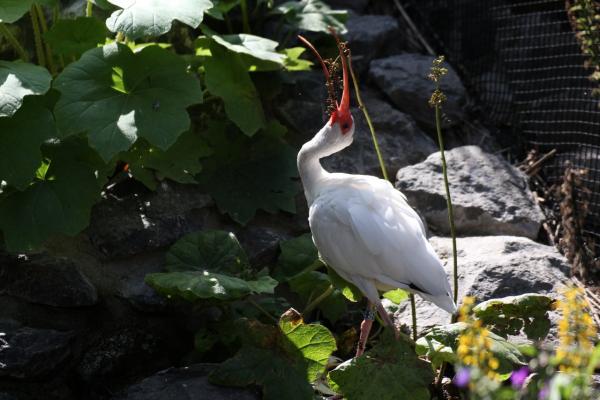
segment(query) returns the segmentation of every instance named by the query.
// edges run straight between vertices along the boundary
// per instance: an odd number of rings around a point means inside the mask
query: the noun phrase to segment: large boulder
[[[416,123],[410,116],[395,109],[388,103],[372,95],[367,94],[364,100],[375,129],[382,156],[390,174],[402,167],[422,161],[430,154],[436,151],[437,147],[433,140],[419,129]],[[380,166],[367,123],[361,111],[355,107],[352,111],[356,126],[353,145],[321,161],[324,167],[333,172],[357,173],[381,176]]]
[[[260,398],[257,392],[252,390],[217,386],[208,382],[207,374],[211,369],[204,365],[199,364],[187,367],[179,368],[171,368],[157,373],[127,388],[121,393],[112,399],[115,400],[170,400],[193,399],[228,400],[256,400]]]
[[[418,121],[431,127],[435,127],[434,113],[428,103],[430,97],[435,87],[433,82],[427,78],[431,68],[434,57],[420,54],[408,53],[374,60],[370,63],[369,76],[377,85],[392,101],[400,110],[409,114]],[[466,102],[466,91],[456,72],[447,64],[448,74],[441,80],[441,89],[448,98],[443,107],[444,116],[443,121],[443,126],[449,126],[459,123],[464,117],[463,108]]]
[[[213,203],[211,198],[196,185],[186,185],[164,180],[157,188],[155,192],[150,192],[142,188],[119,197],[114,195],[94,206],[89,227],[86,231],[94,247],[109,258],[123,257],[162,247],[169,245],[185,234],[205,228],[210,224],[210,220],[214,213],[210,207]]]
[[[398,23],[395,17],[385,15],[365,15],[350,17],[346,24],[348,31],[345,37],[352,51],[352,59],[353,67],[361,73],[368,68],[369,62],[374,58],[384,55],[390,51],[390,47],[400,42],[399,38],[401,37]]]
[[[477,303],[494,298],[531,293],[546,294],[559,297],[560,291],[569,281],[570,263],[553,247],[540,244],[526,238],[509,236],[459,237],[457,241],[458,253],[459,288],[458,295],[459,301],[465,296],[474,296]],[[433,326],[450,323],[450,315],[433,304],[417,297],[416,303],[419,333],[422,333]],[[432,237],[430,242],[442,260],[450,282],[452,282],[452,246],[450,238]],[[404,301],[394,316],[398,322],[411,326],[411,317],[410,304]],[[552,312],[551,319],[556,321],[556,313]],[[554,328],[550,333],[552,338],[555,333]]]
[[[90,306],[98,303],[98,296],[96,288],[73,262],[65,258],[55,258],[44,255],[34,255],[30,256],[21,256],[17,258],[4,260],[0,265],[0,295],[9,295],[32,303],[60,307],[75,307]]]
[[[522,236],[535,239],[537,235],[544,217],[539,207],[535,202],[529,189],[525,176],[499,156],[483,152],[478,146],[463,146],[446,152],[450,190],[453,204],[455,224],[458,235],[507,235]],[[450,233],[440,155],[437,151],[421,163],[403,168],[398,171],[396,186],[407,196],[409,203],[422,213],[430,227],[443,234]]]
[[[4,333],[0,347],[0,377],[6,377],[16,379],[28,379],[44,377],[57,371],[72,356],[71,345],[73,337],[72,332],[63,332],[50,329],[37,329],[23,326],[15,320],[0,320],[0,333]]]

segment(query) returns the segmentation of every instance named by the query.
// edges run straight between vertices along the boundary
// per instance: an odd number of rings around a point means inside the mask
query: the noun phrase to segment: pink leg
[[[374,314],[374,309],[371,303],[369,301],[367,309],[365,312],[365,317],[361,324],[360,330],[360,334],[356,353],[356,357],[360,356],[364,353],[369,334],[372,327],[375,315]]]
[[[388,326],[392,329],[393,329],[396,339],[400,339],[400,334],[393,321],[381,303],[377,303],[377,309],[379,313],[380,316],[387,326]]]

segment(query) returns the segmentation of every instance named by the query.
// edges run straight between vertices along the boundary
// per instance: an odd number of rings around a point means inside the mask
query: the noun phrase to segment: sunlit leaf
[[[176,298],[185,300],[191,302],[196,302],[201,300],[214,298],[220,300],[234,300],[245,297],[251,294],[258,294],[262,293],[273,294],[274,289],[278,283],[273,279],[267,276],[258,278],[258,280],[246,280],[232,276],[208,271],[186,271],[180,272],[153,273],[146,276],[145,282],[161,294],[171,298]]]
[[[50,29],[45,33],[44,38],[51,46],[53,52],[68,57],[78,57],[86,51],[97,46],[99,44],[104,43],[107,31],[103,23],[96,18],[88,17],[79,17],[75,19],[61,19],[54,23]]]
[[[551,325],[548,313],[554,306],[556,302],[553,298],[540,294],[530,293],[517,296],[513,296],[485,301],[479,304],[473,308],[474,315],[491,328],[495,332],[502,336],[513,335],[517,335],[522,329],[530,340],[542,340],[548,333]]]
[[[340,33],[345,33],[346,31],[344,24],[347,18],[347,11],[343,10],[333,10],[325,3],[321,0],[302,0],[298,1],[288,1],[274,8],[276,12],[282,14],[286,22],[293,27],[297,29],[316,32],[323,32],[327,33],[330,26],[334,28]]]
[[[409,298],[409,293],[401,289],[396,289],[383,293],[383,297],[391,301],[395,304],[399,304],[403,302]]]
[[[311,61],[300,58],[306,49],[302,47],[285,48],[283,51],[286,56],[284,60],[284,64],[285,68],[289,71],[303,71],[310,70],[313,64]]]
[[[138,137],[143,137],[151,144],[163,150],[168,149],[184,131],[189,129],[190,121],[186,107],[202,101],[202,92],[198,80],[186,71],[186,62],[173,53],[158,46],[148,46],[135,54],[124,44],[113,43],[86,52],[78,61],[71,64],[55,79],[54,87],[62,93],[54,111],[60,132],[65,136],[86,132],[92,145],[107,162],[119,152],[127,150]]]
[[[316,324],[304,324],[295,311],[291,310],[284,314],[278,327],[262,324],[256,321],[247,321],[241,329],[241,335],[244,345],[236,355],[223,363],[208,376],[211,382],[222,385],[242,387],[253,385],[261,385],[264,400],[308,400],[313,398],[313,391],[310,383],[324,368],[325,362],[335,349],[335,340],[327,328]]]
[[[363,355],[345,362],[329,373],[329,379],[335,389],[340,391],[347,400],[369,400],[373,399],[384,400],[408,399],[415,400],[430,400],[429,385],[433,379],[433,373],[431,367],[425,362],[419,359],[411,345],[402,339],[396,340],[390,330],[385,330],[377,344]]]
[[[0,118],[13,116],[23,103],[24,97],[32,95],[41,95],[46,93],[50,89],[51,75],[45,68],[36,65],[19,61],[0,61]]]
[[[210,0],[173,0],[169,1],[159,0],[107,0],[121,9],[113,12],[106,22],[107,28],[113,32],[122,32],[130,39],[136,39],[145,36],[155,37],[167,33],[171,28],[173,21],[177,20],[193,28],[197,28],[203,20],[204,13],[214,5]]]
[[[454,362],[458,361],[455,352],[458,345],[459,336],[469,327],[465,322],[459,322],[457,323],[434,327],[422,338],[417,341],[416,350],[419,355],[425,355],[429,358],[437,363],[444,361]],[[490,331],[488,338],[491,340],[491,347],[490,351],[499,362],[498,373],[503,374],[509,373],[519,366],[524,365],[524,361],[523,356],[517,347],[503,338]],[[452,352],[448,351],[452,348]]]
[[[275,51],[278,43],[272,40],[262,37],[244,33],[238,34],[221,35],[215,34],[210,36],[215,42],[235,53],[242,54],[249,56],[252,58],[273,63],[282,66],[286,56]]]
[[[265,118],[260,97],[250,77],[242,57],[238,54],[234,53],[215,43],[211,43],[210,48],[213,57],[207,58],[204,65],[206,73],[205,81],[209,92],[218,97],[222,98],[225,105],[225,110],[229,118],[247,135],[252,137],[265,123]]]

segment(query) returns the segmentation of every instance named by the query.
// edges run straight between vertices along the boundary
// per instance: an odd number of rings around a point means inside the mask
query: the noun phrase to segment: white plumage
[[[343,70],[343,92],[340,102],[330,97],[329,102],[333,106],[329,121],[309,142],[305,143],[298,154],[298,167],[309,207],[309,222],[314,242],[322,257],[338,274],[358,287],[371,303],[375,305],[386,323],[393,323],[381,305],[378,291],[399,288],[418,294],[451,314],[456,311],[449,283],[439,258],[427,240],[421,219],[408,204],[405,197],[387,181],[371,176],[328,172],[323,169],[319,160],[344,149],[352,143],[355,125],[350,110],[350,99],[347,66],[343,46],[337,38]],[[330,90],[333,84],[328,68],[314,47],[306,39],[299,37],[315,54],[320,62]],[[362,354],[370,324],[361,333],[357,354]]]
[[[309,205],[309,222],[315,244],[324,260],[341,276],[356,285],[373,304],[380,304],[378,290],[404,289],[418,294],[450,313],[455,312],[456,308],[452,299],[451,289],[440,260],[426,238],[423,224],[417,213],[406,203],[406,198],[387,181],[372,176],[337,173],[329,173],[322,168],[318,160],[343,148],[352,143],[354,124],[348,133],[342,133],[338,123],[331,125],[327,123],[314,138],[303,146],[298,157],[298,165]]]

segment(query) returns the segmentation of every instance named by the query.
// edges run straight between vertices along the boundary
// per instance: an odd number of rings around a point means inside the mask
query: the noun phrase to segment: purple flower
[[[538,395],[538,399],[540,400],[544,400],[548,399],[550,392],[548,383],[545,383],[542,388],[539,392]]]
[[[513,388],[518,389],[520,389],[529,375],[530,371],[528,367],[524,366],[517,370],[512,373],[510,377],[510,380]]]
[[[467,368],[462,367],[458,370],[453,380],[454,385],[460,388],[465,388],[469,384],[470,378],[470,370]]]

